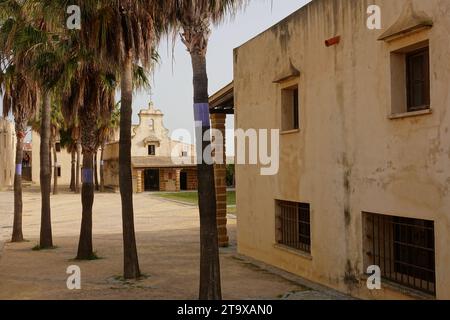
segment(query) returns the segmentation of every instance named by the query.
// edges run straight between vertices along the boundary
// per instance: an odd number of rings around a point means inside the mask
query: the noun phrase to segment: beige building
[[[155,109],[151,102],[148,108],[140,111],[139,116],[139,124],[132,126],[132,150],[133,190],[138,193],[145,191],[166,191],[197,190],[197,171],[195,161],[195,149],[194,145],[174,140],[169,137],[169,131],[164,127],[163,118],[163,113],[159,110]],[[119,185],[119,167],[118,163],[119,153],[119,132],[115,133],[113,141],[105,147],[104,155],[105,177],[105,185],[110,188],[118,189]]]
[[[0,117],[0,190],[10,189],[14,185],[15,164],[15,160],[16,138],[15,133],[14,124],[6,119]]]
[[[273,176],[260,176],[261,165],[236,165],[238,228],[238,252],[357,297],[375,299],[393,298],[397,299],[424,298],[450,299],[450,47],[449,43],[450,17],[450,0],[351,0],[315,0],[234,51],[234,83],[235,127],[247,130],[251,128],[281,129],[279,173]],[[368,266],[380,266],[382,279],[382,290],[368,290],[366,283]],[[373,4],[381,8],[381,30],[367,28],[367,8]]]
[[[57,161],[56,165],[58,168],[58,185],[63,186],[69,186],[71,179],[71,172],[72,160],[71,155],[65,148],[61,148],[58,142],[56,147],[57,151]],[[31,148],[30,159],[31,175],[31,179],[33,183],[39,185],[40,183],[40,144],[41,140],[39,134],[33,131],[32,133]],[[54,167],[55,165],[53,157],[53,150],[52,153],[52,176],[54,173]],[[100,151],[97,156],[98,162],[98,171],[100,167],[99,168]],[[81,167],[82,161],[81,159],[80,164]],[[53,176],[52,178],[52,186],[53,184]]]

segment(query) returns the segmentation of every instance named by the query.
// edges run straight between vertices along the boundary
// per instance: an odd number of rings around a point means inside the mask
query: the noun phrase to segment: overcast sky
[[[228,19],[221,25],[213,29],[210,40],[207,58],[207,63],[210,95],[215,92],[233,80],[233,49],[239,46],[276,23],[309,2],[309,0],[251,0],[245,10],[239,13],[232,19]],[[186,129],[193,133],[192,88],[192,69],[189,54],[178,38],[172,56],[172,44],[164,40],[161,44],[159,52],[161,60],[154,73],[152,93],[152,99],[157,109],[161,110],[165,115],[165,126],[172,132],[177,129]],[[150,92],[141,92],[136,94],[133,104],[134,115],[133,119],[134,123],[138,122],[137,114],[142,108],[146,108],[150,100]],[[228,136],[227,154],[232,155],[234,149],[231,136]],[[229,115],[227,123],[228,128],[233,128],[233,117]]]
[[[207,63],[209,83],[209,93],[212,94],[233,80],[233,49],[239,46],[278,22],[310,1],[308,0],[252,0],[247,8],[232,19],[213,29],[210,40],[207,58]],[[166,41],[161,42],[160,50],[161,62],[155,71],[152,92],[152,99],[156,107],[165,114],[165,125],[171,132],[176,129],[183,128],[193,132],[193,122],[192,99],[193,95],[192,82],[192,69],[189,55],[184,46],[178,39],[175,46],[172,64],[172,45]],[[138,121],[137,114],[139,110],[147,106],[150,97],[150,93],[141,93],[136,95],[133,106],[134,112],[134,122]],[[227,138],[227,154],[232,155],[234,149],[231,136]],[[234,120],[232,116],[228,116],[227,127],[232,129]]]

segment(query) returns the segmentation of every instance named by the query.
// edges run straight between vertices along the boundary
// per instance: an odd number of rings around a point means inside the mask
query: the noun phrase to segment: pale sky
[[[311,0],[251,0],[249,5],[232,19],[228,19],[219,26],[213,29],[210,40],[207,58],[207,64],[209,83],[209,94],[214,93],[233,80],[233,49],[239,46],[270,27],[309,2]],[[166,127],[172,132],[177,129],[188,129],[193,135],[193,117],[192,102],[193,98],[192,77],[192,69],[189,55],[181,41],[177,39],[172,57],[172,43],[165,40],[161,43],[159,52],[161,60],[154,72],[152,91],[152,99],[156,108],[161,110],[165,114],[164,121]],[[150,100],[150,92],[141,92],[135,94],[133,105],[134,114],[133,119],[134,123],[138,122],[137,114],[142,108],[146,108]],[[234,150],[232,135],[227,135],[227,154],[232,155]],[[234,116],[227,116],[227,128],[233,129]],[[0,98],[0,112],[3,106]]]
[[[232,20],[228,19],[221,25],[213,29],[209,44],[207,59],[207,65],[209,84],[209,93],[213,94],[233,80],[233,50],[286,17],[310,1],[311,0],[252,0],[245,10],[236,15]],[[171,132],[180,128],[189,130],[193,134],[193,118],[192,101],[193,97],[192,72],[190,57],[181,41],[177,40],[174,50],[173,61],[172,65],[172,44],[162,41],[159,52],[162,61],[155,71],[152,91],[153,95],[152,99],[156,108],[161,110],[165,115],[164,119],[165,125]],[[137,114],[140,109],[147,106],[150,97],[149,93],[141,93],[136,95],[133,103],[134,121],[138,121]],[[234,150],[232,135],[227,135],[227,154],[232,155]],[[233,129],[234,120],[232,116],[227,116],[227,128]]]

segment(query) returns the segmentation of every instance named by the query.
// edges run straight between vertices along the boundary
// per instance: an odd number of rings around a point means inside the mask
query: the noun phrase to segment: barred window
[[[276,203],[277,210],[276,214],[277,220],[277,243],[288,247],[308,253],[311,253],[311,242],[310,219],[310,204],[282,201],[277,200]]]
[[[433,295],[436,293],[435,282],[435,247],[434,222],[425,220],[388,216],[369,213],[365,213],[365,248],[367,261],[366,265],[378,265],[384,278],[395,283]]]

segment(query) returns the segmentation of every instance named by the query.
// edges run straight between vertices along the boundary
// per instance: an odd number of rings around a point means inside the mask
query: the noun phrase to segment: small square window
[[[156,149],[155,145],[149,145],[148,148],[148,155],[153,156],[157,155],[156,154]]]
[[[187,157],[188,155],[189,154],[185,151],[182,152],[182,157]]]
[[[282,107],[281,111],[282,115],[282,131],[289,131],[296,130],[300,129],[299,108],[299,90],[298,85],[294,85],[294,86],[282,89],[282,94],[281,101]]]

